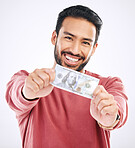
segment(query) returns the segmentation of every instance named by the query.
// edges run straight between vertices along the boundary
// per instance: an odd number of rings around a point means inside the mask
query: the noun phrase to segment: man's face
[[[55,30],[53,33],[52,38],[52,42],[55,46],[55,53],[54,51],[55,57],[56,63],[57,63],[65,67],[82,72],[84,67],[88,62],[91,56],[94,52],[97,46],[97,44],[94,45],[96,33],[96,27],[91,23],[84,19],[79,18],[67,17],[63,22],[60,30],[58,35],[57,37]]]

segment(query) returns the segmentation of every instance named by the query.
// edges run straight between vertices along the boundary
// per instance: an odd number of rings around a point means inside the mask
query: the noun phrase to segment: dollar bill
[[[69,69],[65,67],[61,66],[57,64],[56,63],[55,71],[56,73],[55,80],[50,84],[54,85],[54,86],[67,91],[80,95],[84,97],[86,97],[92,99],[92,97],[93,93],[99,82],[99,79],[96,78],[82,73],[76,71],[71,69]]]

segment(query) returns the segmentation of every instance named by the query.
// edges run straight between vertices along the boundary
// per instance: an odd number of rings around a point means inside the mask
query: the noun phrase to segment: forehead
[[[78,18],[69,17],[65,18],[62,24],[62,26],[60,30],[60,33],[62,33],[66,31],[71,33],[75,35],[86,37],[95,37],[96,33],[96,29],[95,25],[88,21],[82,18]]]

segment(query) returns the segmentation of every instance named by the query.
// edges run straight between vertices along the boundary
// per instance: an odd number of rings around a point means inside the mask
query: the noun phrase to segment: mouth
[[[72,53],[68,52],[64,52],[63,55],[64,59],[64,63],[69,66],[71,67],[75,67],[81,62],[82,62],[83,59],[84,61],[84,57],[83,57],[79,55],[73,55]]]
[[[65,54],[66,59],[72,62],[78,62],[80,60],[78,58],[74,58],[69,56]]]

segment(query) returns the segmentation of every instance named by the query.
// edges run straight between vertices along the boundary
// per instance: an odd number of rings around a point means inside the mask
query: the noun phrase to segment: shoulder
[[[111,77],[113,76],[104,77],[98,74],[87,71],[85,73],[88,75],[92,76],[96,78],[100,79],[99,84],[99,85],[103,85],[106,90],[111,88],[115,88],[120,90],[124,90],[124,88],[122,80],[118,77]]]
[[[17,83],[19,84],[19,82],[24,82],[26,78],[29,74],[28,72],[24,70],[19,70],[21,71],[16,72],[11,78],[9,82],[7,83],[7,87],[13,86],[12,85],[12,84]]]
[[[21,70],[14,74],[14,76],[18,75],[17,76],[27,75],[26,76],[30,74],[25,70]]]
[[[25,77],[29,75],[29,73],[25,70],[21,70],[17,72],[12,76],[11,80],[12,79],[19,77]]]

